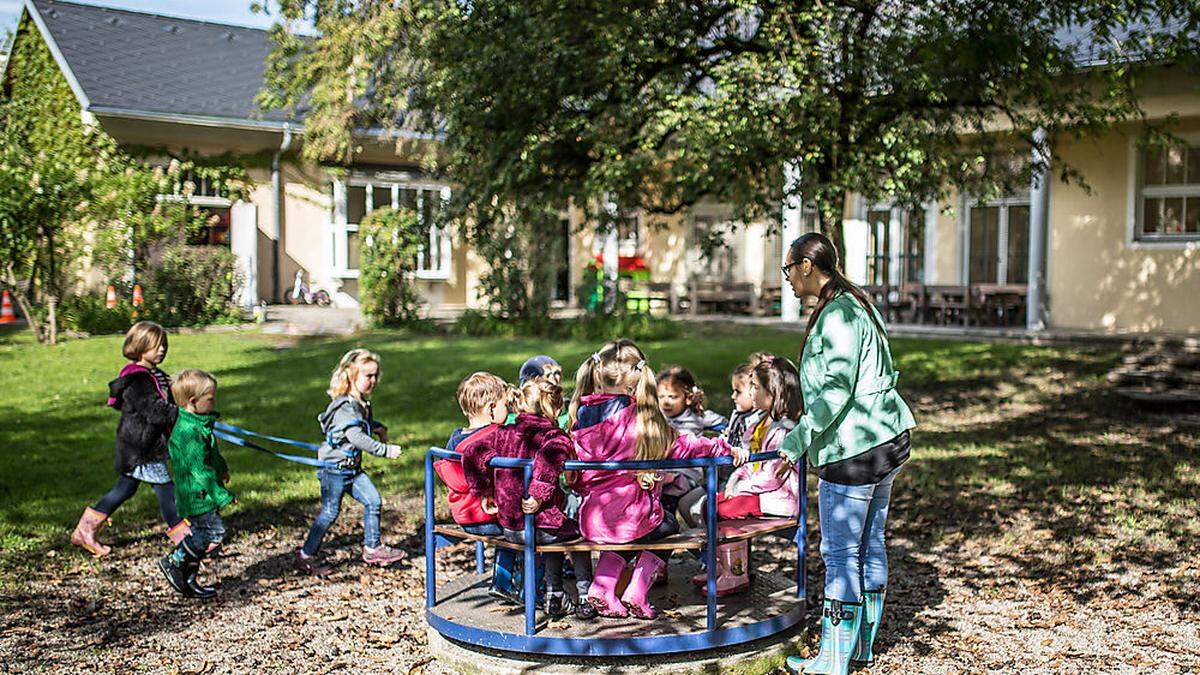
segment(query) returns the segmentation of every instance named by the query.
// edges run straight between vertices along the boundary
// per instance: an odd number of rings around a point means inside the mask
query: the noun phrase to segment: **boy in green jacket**
[[[186,597],[208,598],[217,594],[214,588],[201,585],[196,578],[201,560],[220,545],[225,535],[225,528],[219,510],[233,502],[235,498],[225,487],[229,480],[228,467],[217,447],[213,429],[217,416],[214,412],[217,381],[211,374],[197,369],[187,369],[178,373],[172,387],[172,393],[181,408],[169,441],[169,454],[176,487],[176,503],[179,514],[190,522],[191,532],[174,550],[159,561],[159,566],[170,585]]]

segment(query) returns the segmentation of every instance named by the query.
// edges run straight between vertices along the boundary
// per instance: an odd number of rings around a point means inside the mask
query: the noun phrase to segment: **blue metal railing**
[[[572,460],[565,462],[563,471],[601,470],[673,470],[691,468],[702,468],[705,474],[706,504],[706,541],[704,554],[707,568],[706,592],[706,631],[716,631],[716,573],[718,468],[734,464],[731,456],[686,459],[636,460],[609,462],[588,462]],[[425,471],[426,608],[436,606],[436,574],[435,503],[434,460],[438,458],[461,460],[461,454],[433,447],[426,455]],[[533,572],[536,553],[535,516],[527,513],[524,517],[524,563],[526,572],[523,576],[525,635],[532,636],[536,630],[536,576]],[[797,551],[796,581],[798,598],[804,599],[806,595],[805,559],[807,492],[805,476],[802,471],[799,477],[799,501],[794,541]],[[522,469],[525,495],[527,495],[532,473],[532,459],[494,458],[488,464],[494,468]],[[476,542],[476,571],[482,575],[484,569],[484,542]],[[777,452],[751,454],[747,462],[772,460],[779,457]]]

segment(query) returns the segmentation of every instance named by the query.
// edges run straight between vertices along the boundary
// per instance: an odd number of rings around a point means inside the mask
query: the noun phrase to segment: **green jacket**
[[[175,484],[175,499],[179,516],[186,518],[222,508],[234,501],[234,497],[221,483],[221,479],[228,474],[228,466],[219,451],[212,429],[217,415],[199,415],[181,408],[169,441],[169,452]]]
[[[811,466],[821,466],[856,456],[899,435],[916,424],[910,409],[895,388],[899,375],[894,369],[887,338],[877,330],[866,309],[853,295],[843,292],[831,299],[816,320],[801,355],[800,380],[804,403],[804,412],[797,424],[784,440],[780,451],[794,462],[806,455]]]

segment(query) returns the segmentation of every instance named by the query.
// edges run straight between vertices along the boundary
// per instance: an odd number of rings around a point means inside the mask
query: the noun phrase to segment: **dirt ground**
[[[1052,672],[1200,672],[1200,524],[1198,520],[1200,425],[1193,413],[1141,411],[1110,396],[1099,377],[1065,373],[1033,380],[948,387],[916,393],[913,398],[922,424],[913,461],[895,488],[890,534],[891,582],[878,660],[869,673]],[[369,569],[359,561],[357,504],[347,508],[326,546],[338,571],[326,581],[297,576],[289,564],[311,513],[232,513],[227,551],[207,571],[221,579],[221,596],[208,602],[182,600],[168,589],[153,563],[166,546],[146,529],[141,536],[107,534],[115,553],[101,562],[62,549],[5,562],[0,623],[0,662],[6,672],[102,673],[368,672],[443,673],[426,650],[419,497],[385,496],[385,539],[408,549],[410,559],[388,570]],[[818,602],[822,574],[814,519],[809,570],[810,602]],[[446,575],[471,567],[471,550],[464,547],[439,559]],[[756,548],[761,565],[783,549]]]

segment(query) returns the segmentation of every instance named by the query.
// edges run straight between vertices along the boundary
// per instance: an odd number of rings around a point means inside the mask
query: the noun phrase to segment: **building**
[[[233,248],[247,280],[242,301],[283,300],[297,273],[333,292],[339,303],[354,306],[357,297],[358,223],[372,208],[403,204],[428,213],[453,189],[446,181],[422,172],[415,159],[421,146],[437,139],[363,134],[355,165],[346,171],[301,160],[297,151],[303,143],[300,122],[277,111],[260,112],[254,104],[270,45],[266,31],[50,0],[27,0],[16,40],[43,40],[78,99],[81,115],[125,145],[244,157],[256,187],[248,201],[235,203],[201,185],[192,201],[220,216],[210,241]],[[981,284],[1023,288],[1040,301],[1029,317],[1029,327],[1112,332],[1200,332],[1200,109],[1196,80],[1166,67],[1143,91],[1143,103],[1152,121],[1174,117],[1187,146],[1149,157],[1135,146],[1141,122],[1124,123],[1098,139],[1058,139],[1058,152],[1084,174],[1093,191],[1046,180],[1027,192],[984,204],[962,196],[913,210],[851,198],[846,202],[844,268],[855,282],[880,286]],[[729,211],[718,203],[701,204],[686,214],[667,218],[632,213],[611,239],[595,238],[575,211],[565,213],[555,248],[561,256],[553,297],[570,306],[587,268],[607,251],[642,265],[650,281],[672,284],[681,295],[695,282],[750,285],[757,291],[778,286],[781,237],[771,236],[765,222],[728,227]],[[455,232],[431,228],[418,262],[421,291],[434,312],[452,312],[481,304],[478,286],[480,263]],[[797,209],[785,213],[786,237],[812,227],[813,214]],[[699,238],[719,227],[725,244],[710,257],[700,256]]]

